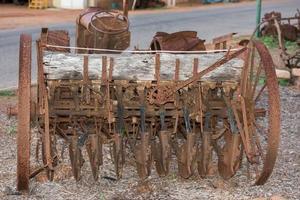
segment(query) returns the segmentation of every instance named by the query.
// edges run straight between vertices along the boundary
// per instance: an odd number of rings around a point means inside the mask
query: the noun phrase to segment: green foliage
[[[16,134],[17,130],[17,128],[16,124],[11,124],[13,125],[7,126],[5,131],[7,134],[12,135]]]
[[[11,90],[0,90],[0,96],[15,96],[15,92]]]
[[[278,82],[280,86],[288,86],[289,84],[289,80],[283,79],[279,79]]]
[[[288,86],[289,84],[289,80],[285,79],[278,79],[278,84],[281,86]],[[261,86],[265,84],[266,82],[266,78],[264,77],[260,77],[258,81],[258,85],[262,85]]]
[[[264,36],[259,39],[270,49],[278,48],[279,47],[279,43],[277,37],[269,36]],[[285,40],[284,43],[284,44],[287,49],[287,51],[292,52],[298,49],[299,49],[299,45],[298,47],[297,42],[293,42]]]
[[[297,43],[298,42],[285,41],[285,47],[286,47],[288,52],[293,52],[297,50],[298,48],[299,50],[299,47]]]
[[[264,85],[266,81],[265,77],[260,77],[258,80],[258,85]]]
[[[278,48],[278,39],[271,36],[264,36],[259,39],[267,46],[267,47],[271,49],[274,48]]]

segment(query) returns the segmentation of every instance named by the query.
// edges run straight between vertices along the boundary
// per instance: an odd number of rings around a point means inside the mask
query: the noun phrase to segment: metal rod
[[[261,15],[261,6],[262,0],[256,0],[256,26],[259,26],[260,25]],[[256,37],[260,37],[261,33],[260,35],[260,30],[259,27],[256,31]]]
[[[120,50],[93,48],[76,47],[66,46],[54,45],[46,44],[45,47],[59,48],[66,49],[84,50],[99,51],[111,52],[122,53],[144,53],[174,53],[193,54],[199,54],[203,53],[204,54],[209,53],[228,52],[228,49],[215,50],[197,51],[179,51],[161,50]],[[237,48],[235,49],[230,49],[231,52],[240,50],[243,48]],[[86,54],[81,54],[84,55]]]

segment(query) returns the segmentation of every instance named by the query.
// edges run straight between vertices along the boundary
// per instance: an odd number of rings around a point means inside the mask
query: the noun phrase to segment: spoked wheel
[[[255,185],[261,185],[265,183],[272,173],[275,163],[277,155],[280,137],[280,107],[279,90],[276,75],[271,56],[265,46],[261,42],[253,40],[249,44],[249,49],[245,58],[245,65],[242,73],[241,82],[240,93],[233,98],[232,105],[233,111],[248,162],[248,177],[252,180]]]
[[[30,104],[31,94],[30,96],[31,74],[31,50],[32,38],[28,35],[23,34],[20,36],[19,69],[19,86],[18,90],[19,92],[18,97],[19,95],[18,104],[18,124],[17,147],[17,190],[22,191],[29,191],[30,162]]]

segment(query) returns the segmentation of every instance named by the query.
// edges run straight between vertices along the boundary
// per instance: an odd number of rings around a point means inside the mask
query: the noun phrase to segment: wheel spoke
[[[268,135],[266,130],[260,125],[255,122],[254,123],[254,124],[257,130],[260,132],[261,136],[263,136],[266,141],[267,139],[267,135]]]
[[[254,97],[254,96],[256,89],[259,79],[259,76],[261,72],[262,66],[261,60],[260,63],[256,72],[256,74],[253,87],[252,88],[251,94],[252,98],[251,99],[255,98]]]
[[[267,84],[266,82],[260,90],[256,97],[254,102],[256,103],[260,97],[267,85]]]

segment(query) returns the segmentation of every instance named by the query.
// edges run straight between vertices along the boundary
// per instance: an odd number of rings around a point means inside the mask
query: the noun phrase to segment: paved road
[[[156,31],[173,32],[183,30],[193,30],[198,31],[199,37],[208,40],[212,39],[212,38],[224,33],[235,32],[242,34],[250,34],[255,26],[255,2],[248,4],[240,4],[228,5],[224,7],[217,6],[219,7],[196,8],[191,10],[178,12],[179,11],[169,12],[163,11],[153,14],[142,14],[134,15],[130,17],[131,24],[132,40],[131,42],[132,46],[137,45],[141,48],[147,47]],[[16,86],[18,78],[18,58],[19,36],[21,32],[31,33],[35,41],[39,35],[40,27],[32,28],[0,31],[0,67],[1,71],[0,76],[0,88],[7,88]],[[300,8],[300,4],[299,0],[276,0],[274,1],[268,1],[264,3],[262,13],[274,10],[282,12],[283,16],[288,16],[296,12],[296,8]],[[65,29],[69,31],[72,38],[72,43],[74,46],[75,28],[75,24],[65,24],[51,25],[50,28]],[[33,51],[33,67],[32,74],[34,81],[36,77],[36,53],[34,48]],[[36,47],[34,43],[32,47]]]

